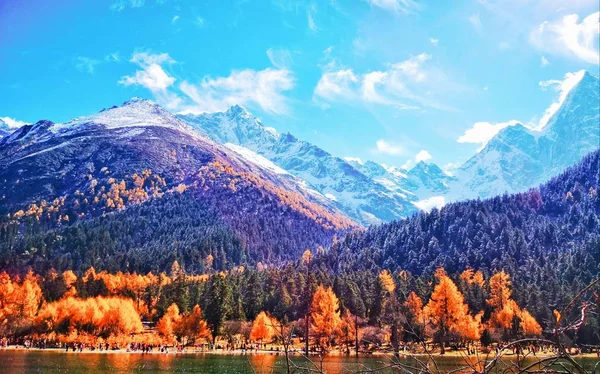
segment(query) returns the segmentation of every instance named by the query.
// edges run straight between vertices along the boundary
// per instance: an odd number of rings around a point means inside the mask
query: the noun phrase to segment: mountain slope
[[[511,275],[516,289],[520,289],[519,304],[535,306],[534,315],[550,320],[553,308],[558,305],[566,305],[572,297],[600,274],[600,151],[595,151],[582,159],[579,163],[537,188],[518,194],[498,196],[485,200],[473,200],[448,204],[439,210],[418,214],[408,219],[372,227],[362,232],[351,233],[343,240],[334,245],[326,255],[325,263],[340,272],[349,270],[386,268],[394,273],[401,270],[406,271],[410,283],[410,275],[432,275],[438,267],[443,266],[449,274],[455,274],[469,268],[480,269],[487,275],[496,270],[503,269]]]
[[[98,238],[90,233],[98,231],[110,236],[113,231],[101,222],[133,228],[138,220],[147,221],[155,219],[144,215],[153,210],[159,215],[156,230],[146,237],[137,237],[136,231],[117,231],[123,235],[113,239],[114,247],[104,249],[103,255],[129,262],[134,255],[145,259],[141,266],[162,267],[162,259],[158,264],[148,263],[149,258],[140,255],[144,248],[150,247],[189,261],[189,253],[213,254],[223,266],[241,261],[243,252],[249,261],[276,261],[296,257],[305,249],[328,244],[333,236],[356,225],[334,208],[320,203],[322,197],[316,196],[294,180],[248,161],[237,153],[212,141],[157,105],[146,100],[134,99],[91,116],[79,118],[64,124],[42,121],[25,126],[0,141],[0,179],[7,182],[0,184],[1,245],[4,252],[4,266],[45,261],[53,262],[90,248],[82,243],[98,242]],[[82,232],[78,242],[61,245],[57,238],[63,238],[72,228]],[[76,267],[94,261],[88,256],[78,256]],[[26,236],[24,232],[35,232],[36,245]],[[51,247],[57,245],[50,252],[38,253],[38,249]],[[212,234],[223,232],[215,240]],[[198,220],[206,222],[198,228]]]
[[[523,191],[550,179],[578,161],[586,154],[600,148],[600,90],[598,78],[582,70],[579,83],[573,87],[560,107],[541,131],[530,130],[519,124],[505,128],[489,141],[485,147],[462,166],[456,176],[462,180],[452,188],[453,199],[496,196],[503,193]]]
[[[239,106],[233,106],[227,112],[196,115],[181,115],[180,118],[209,136],[217,142],[234,144],[248,149],[268,159],[284,170],[307,182],[309,186],[331,200],[333,204],[350,217],[366,225],[408,216],[416,210],[406,195],[397,193],[374,181],[359,171],[343,159],[334,156],[312,144],[298,139],[289,133],[280,135],[274,129],[264,126],[261,121]]]

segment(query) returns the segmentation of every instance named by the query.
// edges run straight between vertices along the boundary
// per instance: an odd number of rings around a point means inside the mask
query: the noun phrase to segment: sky
[[[472,157],[500,129],[520,122],[532,128],[541,128],[556,108],[581,69],[599,76],[599,5],[597,0],[453,0],[333,0],[315,1],[293,0],[222,0],[216,1],[150,0],[66,1],[13,0],[0,2],[0,117],[13,126],[45,119],[60,122],[99,111],[135,96],[151,99],[175,113],[196,113],[220,111],[239,103],[269,126],[313,143],[335,155],[376,161],[387,165],[409,167],[422,160],[435,163],[450,171]]]

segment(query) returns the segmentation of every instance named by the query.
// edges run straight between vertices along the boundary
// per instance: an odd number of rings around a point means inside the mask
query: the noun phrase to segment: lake
[[[179,354],[147,354],[118,352],[114,353],[83,353],[56,351],[50,351],[0,350],[0,372],[7,374],[20,373],[142,373],[163,372],[221,374],[254,373],[249,365],[253,366],[256,373],[285,373],[285,362],[282,356],[268,355],[248,355],[250,356],[193,353]],[[325,370],[331,374],[351,373],[366,368],[382,367],[386,359],[379,357],[367,357],[359,358],[332,356],[325,359],[324,366]],[[464,365],[464,361],[460,358],[454,357],[439,358],[438,363],[443,371],[450,371]],[[596,359],[581,360],[590,370]],[[385,370],[377,373],[395,373],[399,371]]]

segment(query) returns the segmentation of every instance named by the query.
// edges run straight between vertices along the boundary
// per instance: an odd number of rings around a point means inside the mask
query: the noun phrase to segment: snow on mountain
[[[224,112],[196,115],[186,114],[178,117],[206,134],[217,142],[235,144],[250,150],[266,158],[284,170],[306,182],[308,186],[327,198],[348,216],[366,225],[383,222],[405,217],[415,211],[415,207],[411,204],[405,193],[400,193],[379,183],[355,168],[348,161],[332,155],[315,145],[298,139],[290,134],[280,134],[268,127],[241,107],[236,105]]]
[[[19,128],[28,124],[23,122],[15,120],[9,117],[0,117],[0,139],[9,135],[15,131]]]
[[[428,212],[435,208],[439,208],[443,207],[446,203],[445,198],[442,196],[434,196],[429,198],[415,202],[413,202],[413,204],[423,211]]]
[[[502,130],[478,153],[461,166],[456,175],[459,181],[451,186],[451,190],[448,194],[452,200],[477,197],[484,198],[502,194],[523,191],[549,180],[580,160],[585,155],[600,148],[600,114],[599,79],[587,72],[580,72],[578,81],[566,95],[560,106],[549,119],[546,125],[541,129],[531,130],[520,124],[508,127]]]
[[[451,184],[455,182],[457,178],[449,175],[440,169],[436,164],[421,161],[408,171],[407,175],[409,183],[408,185],[411,191],[422,199],[446,194],[449,191]]]
[[[82,175],[87,175],[83,169],[94,170],[96,164],[110,163],[115,173],[122,173],[136,166],[145,167],[178,180],[194,174],[206,163],[217,162],[231,166],[235,172],[262,180],[268,188],[291,192],[288,199],[301,201],[298,206],[312,207],[314,203],[336,216],[342,215],[330,200],[307,185],[305,181],[293,176],[264,157],[236,144],[220,144],[151,101],[135,98],[124,103],[85,117],[80,117],[64,123],[55,123],[45,120],[19,128],[9,135],[0,139],[0,164],[4,164],[7,175],[17,170],[31,180],[54,180],[63,176],[67,185],[70,179],[79,181]],[[41,164],[40,160],[53,163],[51,170],[58,168],[55,172],[48,171],[48,175],[29,175],[28,170],[33,168],[32,162]],[[45,192],[37,191],[33,181],[30,188],[34,190],[37,198],[57,188],[51,183],[44,184]],[[24,197],[33,197],[28,195],[23,191]]]

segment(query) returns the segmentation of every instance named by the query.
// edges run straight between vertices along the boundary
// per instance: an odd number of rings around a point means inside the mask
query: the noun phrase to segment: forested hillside
[[[94,266],[100,269],[142,271],[164,271],[177,258],[189,272],[205,272],[206,257],[213,257],[214,269],[224,269],[240,263],[295,258],[305,249],[330,244],[334,236],[357,225],[329,205],[324,197],[306,188],[290,176],[249,163],[232,151],[211,141],[154,103],[138,98],[115,107],[63,124],[41,121],[21,128],[0,141],[0,268],[21,272],[30,267],[42,271],[50,267],[79,270]]]
[[[579,290],[600,274],[600,200],[598,190],[600,151],[584,157],[581,162],[540,187],[524,193],[501,196],[486,200],[475,200],[449,204],[440,210],[414,216],[410,219],[372,227],[364,232],[349,234],[344,241],[335,245],[327,255],[327,266],[341,273],[356,269],[372,269],[387,268],[395,271],[402,269],[416,275],[432,275],[437,267],[444,267],[450,274],[462,271],[469,267],[480,269],[485,273],[502,269],[513,275],[517,301],[529,307],[538,318],[551,319],[551,309],[563,304]]]

